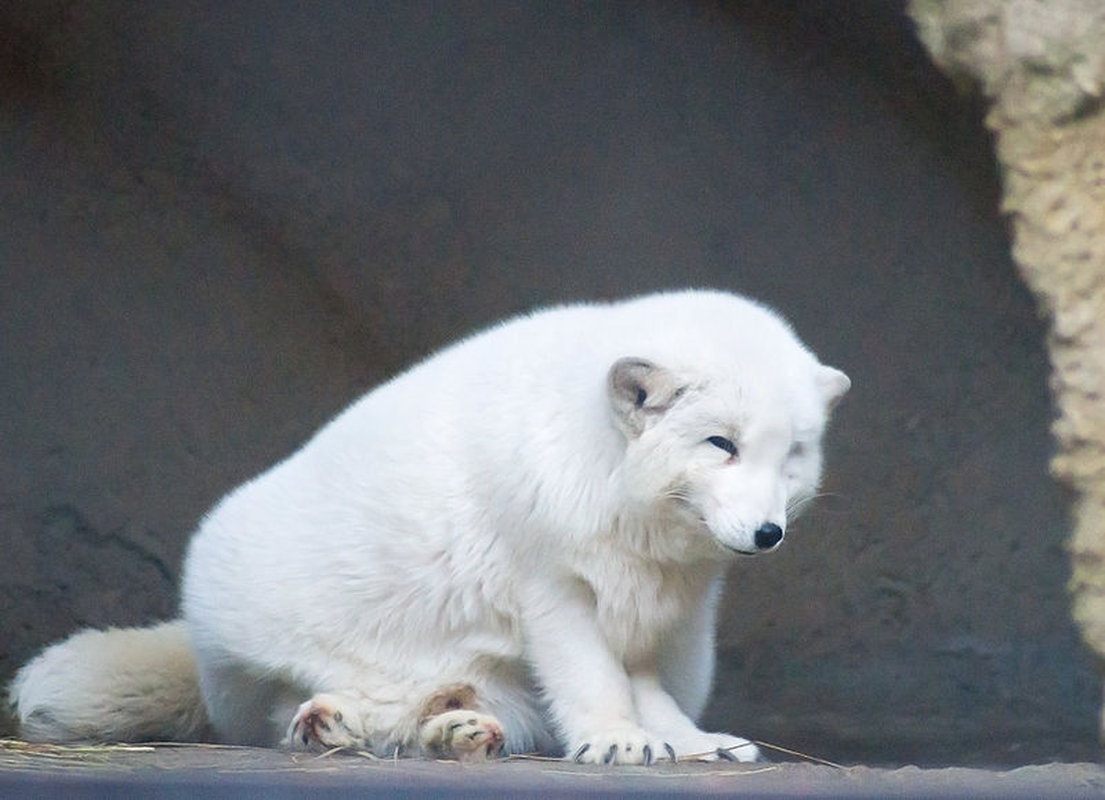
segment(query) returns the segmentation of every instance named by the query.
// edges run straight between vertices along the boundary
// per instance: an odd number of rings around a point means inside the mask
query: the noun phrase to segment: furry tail
[[[85,630],[49,647],[19,670],[9,688],[10,703],[21,725],[21,736],[32,741],[69,742],[202,741],[209,738],[209,727],[199,687],[195,659],[187,630],[182,620],[139,629]]]

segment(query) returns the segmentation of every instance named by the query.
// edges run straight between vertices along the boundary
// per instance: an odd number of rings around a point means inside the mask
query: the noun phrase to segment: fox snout
[[[778,548],[784,537],[784,530],[782,526],[773,522],[764,522],[758,528],[751,530],[747,528],[731,531],[728,535],[714,531],[714,536],[718,542],[731,551],[741,555],[750,556],[770,552]]]
[[[753,541],[758,551],[768,551],[773,549],[779,545],[784,536],[783,529],[777,524],[768,522],[761,525],[754,533]]]

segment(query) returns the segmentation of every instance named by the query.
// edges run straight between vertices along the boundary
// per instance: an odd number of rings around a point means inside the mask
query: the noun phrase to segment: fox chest
[[[595,597],[595,608],[598,624],[611,650],[624,660],[633,661],[651,656],[675,627],[687,618],[689,609],[698,593],[686,575],[676,572],[666,572],[657,565],[634,563],[608,564],[588,577]]]

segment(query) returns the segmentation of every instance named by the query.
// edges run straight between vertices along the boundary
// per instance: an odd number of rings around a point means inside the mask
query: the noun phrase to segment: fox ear
[[[615,416],[624,433],[631,438],[638,436],[647,426],[650,420],[667,410],[684,391],[674,373],[643,358],[628,357],[620,359],[613,364],[608,373],[608,393]]]
[[[825,406],[826,412],[831,411],[850,388],[851,382],[847,375],[841,371],[827,366],[819,366],[816,378],[816,384],[821,393]]]

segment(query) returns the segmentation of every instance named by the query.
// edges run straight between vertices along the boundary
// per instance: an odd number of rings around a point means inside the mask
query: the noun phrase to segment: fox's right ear
[[[671,371],[642,358],[629,357],[620,359],[613,364],[608,373],[608,392],[616,420],[627,437],[634,438],[646,428],[650,421],[666,411],[684,391],[676,375]]]
[[[826,412],[831,411],[851,387],[851,382],[847,375],[841,371],[824,365],[819,367],[816,379],[816,384],[821,394],[825,404]]]

